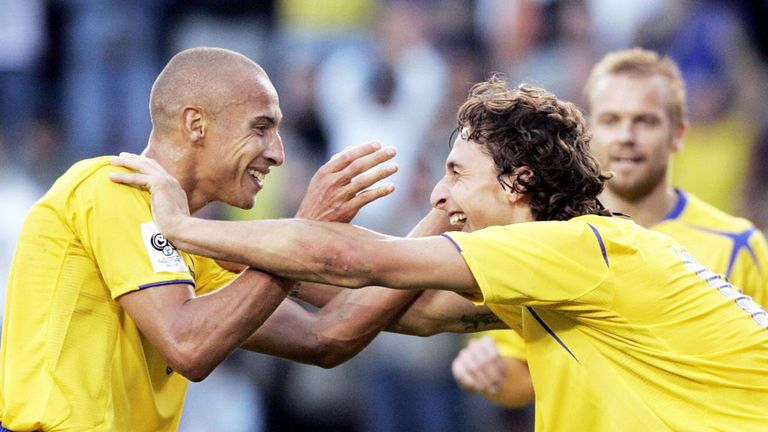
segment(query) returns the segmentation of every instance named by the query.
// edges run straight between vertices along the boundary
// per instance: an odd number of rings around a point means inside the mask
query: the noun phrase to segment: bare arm
[[[123,154],[112,162],[139,172],[131,174],[112,174],[111,178],[116,182],[148,187],[152,195],[153,216],[161,231],[178,247],[189,252],[224,260],[238,262],[292,279],[350,287],[373,285],[404,289],[421,289],[434,288],[472,294],[478,293],[478,287],[468,267],[451,241],[443,237],[431,237],[416,239],[404,239],[387,236],[350,225],[297,220],[230,222],[197,219],[190,216],[185,195],[178,182],[153,160],[130,154]]]
[[[485,306],[476,306],[465,298],[453,292],[431,290],[427,290],[406,310],[401,314],[397,321],[392,322],[387,329],[389,331],[420,336],[430,336],[441,332],[468,333],[496,329],[504,329],[509,327]]]
[[[271,317],[246,341],[242,348],[328,368],[337,366],[360,352],[398,313],[418,292],[399,291],[378,287],[368,287],[357,290],[344,290],[322,308],[314,312],[307,311],[291,300],[284,301]]]
[[[196,297],[190,285],[180,284],[150,288],[129,293],[117,298],[121,305],[132,318],[141,332],[164,357],[172,369],[193,381],[201,381],[238,346],[259,327],[285,297],[293,284],[256,271],[247,270],[225,287],[214,293]]]
[[[368,287],[357,290],[350,290],[314,284],[314,287],[301,287],[299,291],[320,291],[309,295],[316,300],[331,294],[328,300],[323,301],[323,307],[315,313],[308,312],[291,301],[284,302],[262,327],[242,346],[247,349],[326,367],[333,367],[347,360],[358,353],[408,305],[421,292],[396,290],[380,287]],[[443,232],[449,227],[445,212],[433,210],[413,230],[410,235],[417,236]]]
[[[203,380],[227,355],[247,340],[285,298],[294,283],[254,270],[246,270],[227,286],[213,293],[197,297],[190,285],[178,284],[139,290],[120,297],[119,302],[136,323],[140,330],[165,358],[171,368],[193,381]],[[346,150],[320,168],[313,178],[300,210],[301,216],[332,220],[348,221],[367,203],[391,192],[391,187],[385,186],[368,189],[373,183],[392,174],[395,169],[391,166],[374,168],[393,157],[394,153],[377,145],[367,144]],[[219,262],[234,271],[238,266],[235,262]]]

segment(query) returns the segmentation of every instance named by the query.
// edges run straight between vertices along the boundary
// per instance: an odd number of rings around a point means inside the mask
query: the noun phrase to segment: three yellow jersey
[[[725,280],[696,261],[682,246],[667,236],[643,228],[626,219],[588,215],[567,221],[537,222],[489,228],[472,233],[446,233],[458,245],[481,290],[483,303],[522,335],[536,394],[536,431],[768,431],[768,316],[764,309]]]
[[[0,419],[2,426],[11,430],[122,431],[177,431],[188,380],[171,370],[160,354],[142,335],[116,299],[121,295],[137,290],[181,283],[193,285],[197,294],[210,292],[230,282],[235,276],[209,259],[186,254],[175,249],[157,230],[152,220],[148,192],[110,182],[108,174],[120,169],[110,166],[107,156],[79,162],[71,167],[31,209],[24,223],[14,256],[8,284],[0,356]]]

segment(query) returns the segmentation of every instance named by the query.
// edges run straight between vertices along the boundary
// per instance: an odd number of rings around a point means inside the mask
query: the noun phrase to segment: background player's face
[[[642,77],[625,74],[614,74],[601,77],[589,96],[591,109],[589,117],[592,133],[591,150],[604,168],[614,172],[614,177],[608,181],[606,187],[618,196],[631,201],[642,199],[665,181],[671,154],[679,149],[683,130],[682,125],[671,125],[667,105],[670,92],[665,78],[657,75]]]
[[[271,167],[281,165],[284,160],[284,149],[278,129],[282,116],[276,91],[270,82],[264,78],[259,80],[249,80],[242,90],[243,97],[226,105],[219,112],[215,113],[209,124],[209,135],[206,139],[206,153],[202,162],[208,169],[201,177],[213,200],[219,200],[240,208],[251,208],[255,200],[255,195],[264,185],[264,179]]]
[[[491,156],[485,152],[480,144],[463,139],[459,134],[447,159],[445,176],[435,186],[431,198],[433,207],[448,212],[453,225],[462,226],[464,231],[472,231],[495,225],[506,225],[512,223],[510,202],[511,194],[503,189],[497,180],[498,171]]]

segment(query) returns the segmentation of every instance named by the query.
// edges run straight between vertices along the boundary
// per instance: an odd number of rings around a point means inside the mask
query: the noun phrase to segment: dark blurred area
[[[607,51],[638,45],[672,56],[679,64],[687,83],[690,128],[683,151],[674,159],[673,183],[729,212],[752,219],[761,230],[768,227],[768,111],[765,107],[768,42],[763,26],[768,18],[768,1],[661,0],[267,0],[0,0],[0,197],[5,208],[0,225],[0,277],[5,281],[19,227],[27,209],[69,165],[79,159],[144,149],[151,128],[147,99],[154,79],[172,54],[192,46],[216,46],[237,50],[264,66],[278,90],[285,119],[281,131],[286,149],[286,165],[274,172],[251,212],[213,205],[203,211],[207,217],[238,219],[293,216],[311,175],[328,157],[350,145],[375,140],[398,148],[397,193],[364,209],[354,223],[392,234],[405,234],[429,208],[429,192],[441,175],[456,112],[472,83],[485,79],[494,71],[504,72],[510,81],[535,83],[583,106],[581,88],[592,65]],[[384,334],[355,359],[330,371],[250,353],[236,353],[206,381],[191,386],[180,430],[295,431],[532,431],[532,410],[505,410],[459,390],[451,377],[450,363],[463,342],[462,336],[446,335],[425,339]]]

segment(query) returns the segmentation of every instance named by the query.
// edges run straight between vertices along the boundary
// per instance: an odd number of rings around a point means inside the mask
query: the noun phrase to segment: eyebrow
[[[463,168],[463,164],[462,166],[460,162],[454,160],[450,160],[446,162],[446,168],[449,169],[459,169]]]
[[[257,116],[253,118],[253,122],[266,122],[270,124],[270,125],[274,125],[278,123],[277,122],[276,118],[271,116],[265,115],[260,115],[262,116]]]

